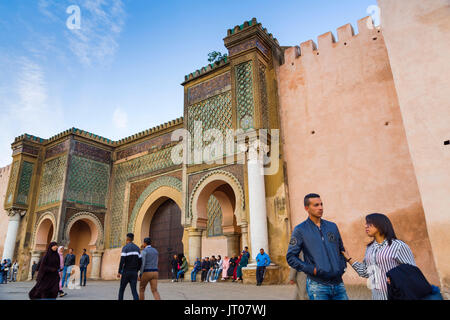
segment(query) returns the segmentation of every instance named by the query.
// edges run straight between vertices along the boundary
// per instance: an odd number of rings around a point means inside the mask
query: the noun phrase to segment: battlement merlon
[[[227,36],[223,39],[225,47],[229,50],[229,58],[248,50],[256,48],[265,56],[269,59],[269,51],[272,53],[273,57],[282,63],[283,57],[283,51],[277,39],[272,34],[268,32],[266,28],[263,28],[261,23],[258,23],[257,19],[253,18],[252,20],[246,21],[241,25],[237,25],[232,29],[228,29]]]
[[[303,42],[298,46],[287,47],[284,51],[284,59],[285,63],[292,63],[299,57],[307,55],[318,55],[320,51],[325,51],[339,45],[347,45],[354,37],[363,36],[371,37],[380,32],[379,28],[375,28],[372,17],[368,16],[361,19],[357,22],[359,34],[355,34],[353,26],[349,23],[340,27],[336,30],[338,42],[331,31],[318,36],[317,40],[318,46],[316,44],[313,40],[310,40]]]

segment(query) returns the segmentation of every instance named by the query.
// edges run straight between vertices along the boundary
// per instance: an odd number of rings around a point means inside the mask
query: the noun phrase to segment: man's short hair
[[[304,206],[307,207],[308,207],[310,202],[309,199],[314,198],[320,198],[320,195],[313,193],[309,193],[311,194],[307,194],[304,198]]]
[[[148,237],[147,236],[144,240],[144,243],[148,245],[151,245],[151,239]]]
[[[129,233],[126,235],[128,239],[129,238],[132,242],[134,239],[134,234],[133,233]]]
[[[87,251],[84,247],[83,251],[86,252]]]

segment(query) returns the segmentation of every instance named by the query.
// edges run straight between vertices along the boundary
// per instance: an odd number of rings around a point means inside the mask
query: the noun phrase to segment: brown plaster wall
[[[7,232],[9,219],[6,211],[3,205],[5,201],[6,194],[11,170],[11,165],[5,166],[7,167],[0,168],[0,205],[1,203],[0,210],[0,254],[3,254],[4,243],[6,239],[6,234]]]
[[[410,245],[419,266],[430,281],[434,283],[437,279],[435,264],[430,260],[431,250],[421,200],[410,156],[388,56],[382,32],[376,29],[368,29],[366,19],[358,22],[359,35],[353,36],[350,24],[338,29],[338,42],[333,43],[331,32],[320,36],[317,51],[312,41],[300,44],[301,56],[297,54],[299,48],[291,47],[285,51],[285,63],[279,69],[280,113],[283,131],[283,144],[287,166],[292,228],[307,218],[303,205],[303,197],[308,193],[314,192],[320,194],[324,203],[324,218],[337,223],[346,247],[352,257],[362,260],[368,240],[364,232],[364,217],[371,212],[385,213],[392,219],[397,235]],[[348,283],[363,283],[350,268],[343,279]]]
[[[434,261],[430,256],[429,264],[436,263],[443,290],[446,294],[447,299],[450,298],[450,235],[448,231],[450,226],[450,145],[444,145],[444,141],[450,140],[450,87],[450,2],[446,0],[401,0],[393,1],[379,0],[381,24],[385,38],[402,117],[404,122],[407,140],[425,213],[426,222],[433,252]]]

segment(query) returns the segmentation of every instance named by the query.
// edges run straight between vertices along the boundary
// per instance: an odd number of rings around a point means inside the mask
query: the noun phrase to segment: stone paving
[[[265,285],[258,287],[255,285],[246,285],[238,283],[227,282],[221,283],[203,283],[199,282],[193,283],[189,281],[183,282],[173,283],[168,280],[160,280],[158,283],[158,290],[162,299],[167,300],[289,300],[293,299],[295,287],[294,285]],[[57,299],[72,300],[117,300],[119,281],[88,281],[87,286],[80,289],[65,290],[67,296]],[[29,281],[25,282],[17,282],[0,285],[0,300],[28,300],[28,293],[34,285],[35,281]],[[347,286],[347,292],[350,299],[366,300],[371,299],[371,293],[366,287],[358,286]],[[128,300],[133,299],[128,285],[123,299]],[[152,300],[153,298],[148,285],[146,292],[146,300]]]

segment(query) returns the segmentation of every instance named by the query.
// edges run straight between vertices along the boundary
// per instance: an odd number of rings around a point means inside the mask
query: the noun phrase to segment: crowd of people
[[[191,272],[191,282],[197,282],[197,277],[200,273],[201,282],[216,282],[219,280],[224,281],[228,279],[232,279],[232,282],[243,282],[243,275],[242,268],[247,267],[250,259],[250,254],[246,246],[239,256],[235,255],[231,257],[218,255],[207,256],[201,259],[197,257]],[[172,282],[178,282],[179,280],[184,278],[184,274],[188,271],[188,262],[183,254],[178,255],[174,255],[171,261],[172,275]],[[257,264],[257,285],[261,285],[264,275],[266,266],[270,265],[270,257],[267,255],[262,248],[261,251],[256,258]]]
[[[7,284],[8,280],[11,282],[15,282],[16,281],[19,268],[19,264],[16,260],[13,264],[10,259],[3,259],[3,260],[0,265],[0,284]]]

